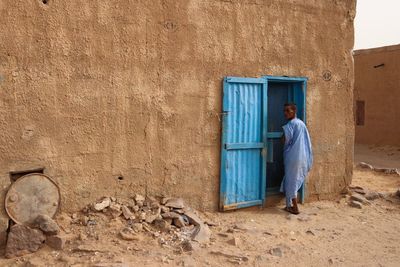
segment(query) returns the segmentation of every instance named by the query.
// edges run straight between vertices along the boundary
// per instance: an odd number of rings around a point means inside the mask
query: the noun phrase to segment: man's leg
[[[286,196],[286,206],[285,210],[290,213],[295,214],[299,214],[299,211],[297,203],[297,198],[292,198],[288,196],[287,198]]]
[[[293,209],[294,214],[299,214],[299,211],[297,203],[297,198],[293,198],[292,201],[293,205],[292,209]]]

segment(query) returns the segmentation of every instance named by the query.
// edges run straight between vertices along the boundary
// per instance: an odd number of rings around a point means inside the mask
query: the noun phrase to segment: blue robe
[[[311,168],[313,161],[313,157],[310,137],[307,129],[304,123],[300,119],[294,118],[285,125],[283,127],[285,139],[284,150],[284,168],[285,174],[281,186],[281,192],[284,192],[286,197],[286,203],[287,207],[292,207],[292,198],[297,198],[297,193],[303,184],[307,175]]]

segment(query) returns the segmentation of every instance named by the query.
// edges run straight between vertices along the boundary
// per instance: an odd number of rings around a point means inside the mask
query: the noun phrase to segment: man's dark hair
[[[297,111],[297,107],[295,103],[286,103],[285,102],[284,107],[289,107],[296,112]]]

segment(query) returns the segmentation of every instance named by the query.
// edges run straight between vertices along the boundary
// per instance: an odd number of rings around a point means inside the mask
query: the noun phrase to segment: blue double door
[[[279,190],[280,184],[284,175],[283,160],[283,146],[280,140],[283,133],[282,126],[286,123],[283,113],[283,104],[289,102],[295,102],[298,108],[297,116],[305,121],[305,108],[306,78],[266,76],[262,78],[251,78],[225,77],[223,87],[223,111],[221,153],[220,210],[228,210],[264,204],[266,196],[276,194]]]

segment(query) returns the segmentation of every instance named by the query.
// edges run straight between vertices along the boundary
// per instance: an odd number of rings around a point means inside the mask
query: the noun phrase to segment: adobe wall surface
[[[222,80],[224,76],[242,76],[281,75],[309,77],[307,103],[308,124],[314,147],[315,164],[309,178],[308,189],[310,199],[331,197],[351,181],[353,151],[353,66],[352,55],[355,2],[350,0],[308,0],[226,0],[82,1],[49,1],[48,6],[37,0],[0,0],[0,119],[0,180],[4,191],[10,183],[9,171],[45,166],[45,172],[56,180],[62,191],[62,210],[75,210],[104,195],[127,196],[136,192],[182,196],[195,208],[215,210],[218,206],[219,184]]]
[[[355,77],[354,100],[365,101],[365,119],[364,126],[355,126],[355,139],[356,143],[366,144],[387,145],[400,145],[400,121],[399,117],[400,93],[400,45],[355,51],[354,57],[355,67]],[[384,64],[384,67],[378,65]]]

